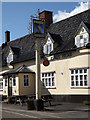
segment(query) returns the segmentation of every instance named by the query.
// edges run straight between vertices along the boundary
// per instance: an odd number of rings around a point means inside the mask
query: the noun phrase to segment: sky
[[[32,15],[35,16],[36,13],[37,15],[37,11],[39,8],[41,13],[44,10],[48,10],[53,12],[53,22],[56,22],[66,18],[67,17],[69,17],[78,13],[88,9],[88,3],[82,2],[81,3],[75,2],[2,2],[2,41],[0,41],[0,44],[5,42],[5,31],[8,30],[10,31],[10,39],[13,40],[17,39],[18,38],[28,34],[29,33],[28,28],[29,23],[30,19],[31,14]]]

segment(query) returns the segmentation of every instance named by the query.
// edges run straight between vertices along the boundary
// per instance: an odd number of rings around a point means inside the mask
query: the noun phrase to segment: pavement
[[[2,105],[2,110],[1,108],[2,113],[2,117],[3,119],[7,118],[7,120],[9,119],[9,120],[16,119],[20,120],[22,119],[26,120],[24,119],[29,119],[34,120],[32,119],[41,120],[46,120],[53,119],[51,120],[55,119],[56,120],[56,119],[60,120],[64,119],[62,120],[74,120],[72,119],[76,120],[80,119],[85,120],[89,120],[90,118],[89,114],[90,112],[90,106],[81,104],[79,103],[59,103],[53,102],[51,106],[48,105],[50,104],[46,104],[45,107],[45,111],[28,110],[27,111],[27,106],[26,104],[22,104],[24,105],[22,106],[18,104],[17,105],[4,103]]]

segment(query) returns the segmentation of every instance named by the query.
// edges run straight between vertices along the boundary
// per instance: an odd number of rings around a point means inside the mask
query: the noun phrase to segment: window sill
[[[29,88],[31,86],[24,86],[24,88]]]
[[[55,85],[54,87],[43,87],[41,88],[50,89],[56,89]]]
[[[3,87],[6,88],[8,88],[8,86]]]
[[[82,86],[75,87],[77,86],[73,87],[69,87],[72,89],[86,89],[90,88],[89,86],[84,87],[86,86],[84,86],[80,87]]]
[[[16,88],[18,86],[13,86],[11,87]]]

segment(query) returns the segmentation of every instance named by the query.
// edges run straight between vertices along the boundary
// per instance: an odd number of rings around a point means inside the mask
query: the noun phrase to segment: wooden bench
[[[18,104],[23,105],[24,102],[25,104],[25,100],[28,98],[25,96],[16,96],[15,99],[14,104],[20,103]]]
[[[41,97],[44,103],[45,102],[49,102],[50,107],[51,106],[51,102],[53,98],[52,97],[51,95],[45,95]]]

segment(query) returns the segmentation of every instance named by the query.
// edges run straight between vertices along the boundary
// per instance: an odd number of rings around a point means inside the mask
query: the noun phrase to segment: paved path
[[[71,103],[65,104],[67,103],[58,104],[54,103],[52,106],[46,107],[44,108],[47,110],[43,111],[28,111],[26,105],[22,106],[21,105],[5,104],[1,105],[3,106],[2,109],[2,117],[5,118],[29,118],[39,120],[37,119],[42,120],[46,120],[46,118],[56,118],[54,119],[59,118],[57,119],[64,118],[83,118],[85,120],[84,118],[88,118],[89,116],[89,107],[81,104],[69,104]]]

